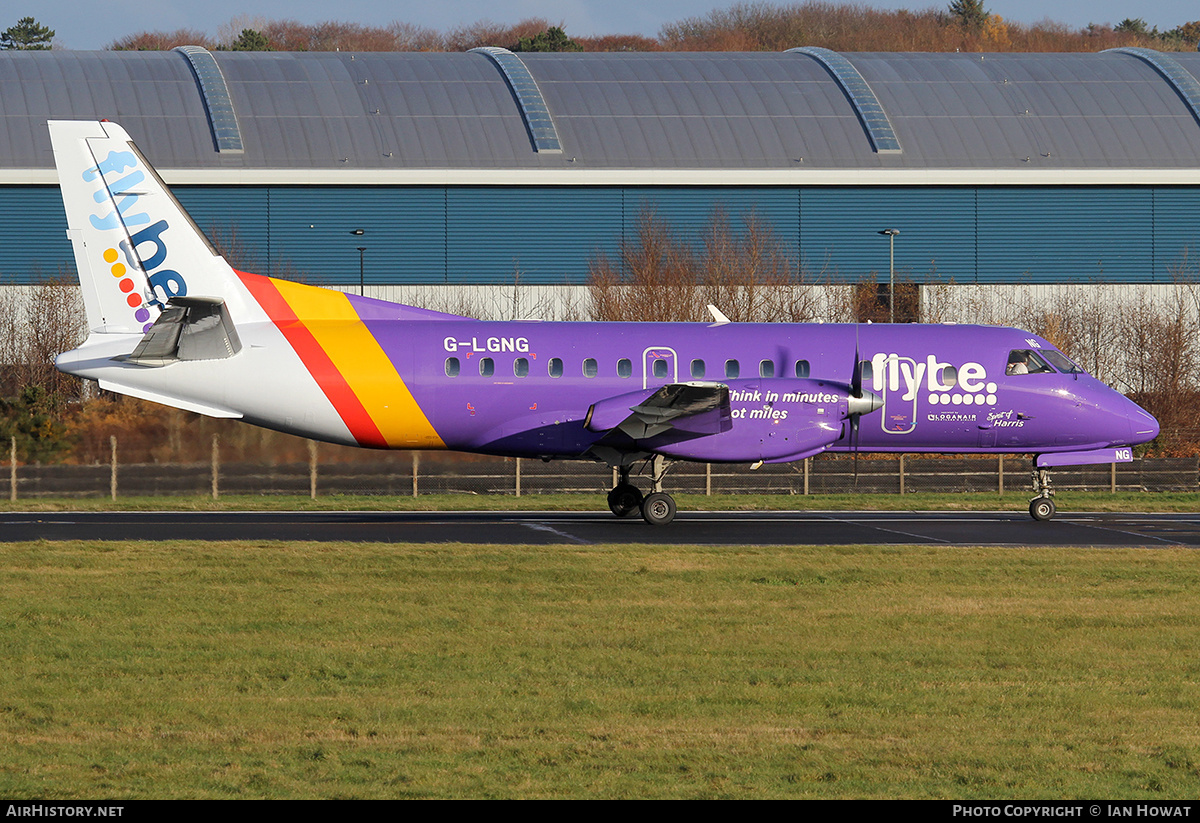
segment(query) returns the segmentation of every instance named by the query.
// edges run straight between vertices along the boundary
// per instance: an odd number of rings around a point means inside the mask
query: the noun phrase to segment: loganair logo
[[[139,167],[137,155],[131,151],[112,151],[99,164],[84,171],[82,175],[84,182],[97,183],[92,198],[105,209],[102,213],[93,213],[89,217],[92,228],[102,232],[119,232],[123,223],[127,231],[136,226],[146,227],[102,250],[101,255],[114,279],[115,288],[122,293],[137,322],[142,323],[144,331],[149,329],[153,313],[150,307],[162,308],[170,297],[187,294],[186,283],[180,273],[163,267],[167,258],[167,247],[162,235],[170,227],[166,220],[160,220],[150,225],[151,217],[138,207],[139,194],[129,190],[145,181],[146,175]],[[139,271],[145,272],[150,294],[142,294],[136,278]]]
[[[975,362],[966,362],[958,366],[940,361],[933,355],[928,355],[923,362],[896,354],[878,353],[871,358],[873,392],[894,395],[900,392],[903,401],[913,401],[922,396],[932,405],[959,406],[994,405],[997,401],[997,383],[988,381],[985,367]]]

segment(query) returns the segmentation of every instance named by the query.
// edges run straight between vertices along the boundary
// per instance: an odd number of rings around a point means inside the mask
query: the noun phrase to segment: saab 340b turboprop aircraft
[[[438,449],[546,459],[585,459],[603,462],[620,472],[620,480],[607,499],[618,517],[639,511],[650,524],[671,522],[676,504],[661,488],[664,472],[672,460],[757,464],[798,460],[827,451],[978,453],[1033,453],[1036,457],[1031,515],[1044,520],[1054,515],[1049,467],[1132,460],[1132,446],[1155,438],[1159,428],[1152,415],[1081,370],[1045,340],[1017,329],[953,325],[731,324],[714,308],[715,323],[630,323],[486,322],[235,271],[208,242],[122,128],[111,122],[53,121],[49,126],[90,332],[85,343],[57,358],[60,370],[98,381],[101,388],[212,416],[232,418],[318,440],[382,449]],[[650,495],[629,482],[632,467],[650,467]]]

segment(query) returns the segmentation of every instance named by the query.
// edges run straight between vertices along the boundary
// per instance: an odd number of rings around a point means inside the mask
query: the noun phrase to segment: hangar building
[[[838,53],[808,46],[781,53],[647,53],[515,54],[494,47],[465,53],[231,53],[186,47],[166,52],[0,51],[0,284],[22,284],[72,265],[45,120],[110,118],[126,127],[203,229],[234,234],[266,271],[285,265],[322,284],[503,284],[582,284],[596,254],[616,255],[649,211],[682,232],[700,232],[718,208],[735,220],[752,213],[794,249],[810,274],[845,283],[888,268],[888,229],[897,228],[895,269],[919,283],[1169,283],[1190,249],[1200,249],[1200,55],[1126,48],[1093,54]]]

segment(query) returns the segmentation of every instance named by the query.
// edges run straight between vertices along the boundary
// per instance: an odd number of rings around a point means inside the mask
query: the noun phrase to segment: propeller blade
[[[862,413],[854,411],[858,405],[855,401],[862,399],[862,369],[859,340],[859,324],[855,324],[855,339],[854,362],[851,383],[851,398],[848,405],[850,424],[850,448],[852,456],[853,470],[853,482],[856,489],[858,484],[858,445],[859,421]]]
[[[851,383],[852,395],[857,398],[862,396],[862,371],[859,342],[859,325],[855,323],[855,339],[854,362],[851,378]]]
[[[857,464],[858,456],[858,443],[859,419],[861,415],[856,414],[851,416],[851,447],[853,470],[853,482],[856,489],[858,485],[858,468]]]

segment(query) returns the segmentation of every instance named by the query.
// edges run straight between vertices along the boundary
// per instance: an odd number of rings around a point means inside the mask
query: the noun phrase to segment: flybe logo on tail
[[[81,174],[86,183],[97,183],[92,199],[103,207],[101,212],[89,215],[90,226],[101,232],[119,232],[123,225],[127,233],[134,226],[146,226],[102,250],[101,254],[114,279],[114,287],[122,293],[137,322],[143,324],[144,331],[149,329],[153,318],[171,297],[185,295],[187,291],[186,282],[178,272],[165,267],[168,251],[163,235],[170,227],[165,219],[152,223],[150,215],[138,207],[140,195],[130,189],[146,181],[145,172],[140,169],[137,155],[130,151],[110,151],[105,159]],[[139,271],[145,274],[150,291],[145,295],[139,288],[136,275]]]
[[[122,221],[128,226],[149,222],[148,214],[127,214],[128,210],[137,203],[139,195],[129,192],[130,188],[144,181],[146,175],[140,170],[136,170],[122,178],[110,182],[104,180],[104,174],[119,174],[137,165],[136,154],[128,151],[112,151],[103,163],[84,172],[83,177],[86,183],[101,180],[106,183],[106,188],[99,189],[93,195],[93,199],[100,204],[110,204],[110,211],[106,216],[90,215],[90,221],[93,227],[99,230],[117,229]],[[112,208],[113,201],[109,198],[109,190],[115,198],[119,193],[123,199]]]

